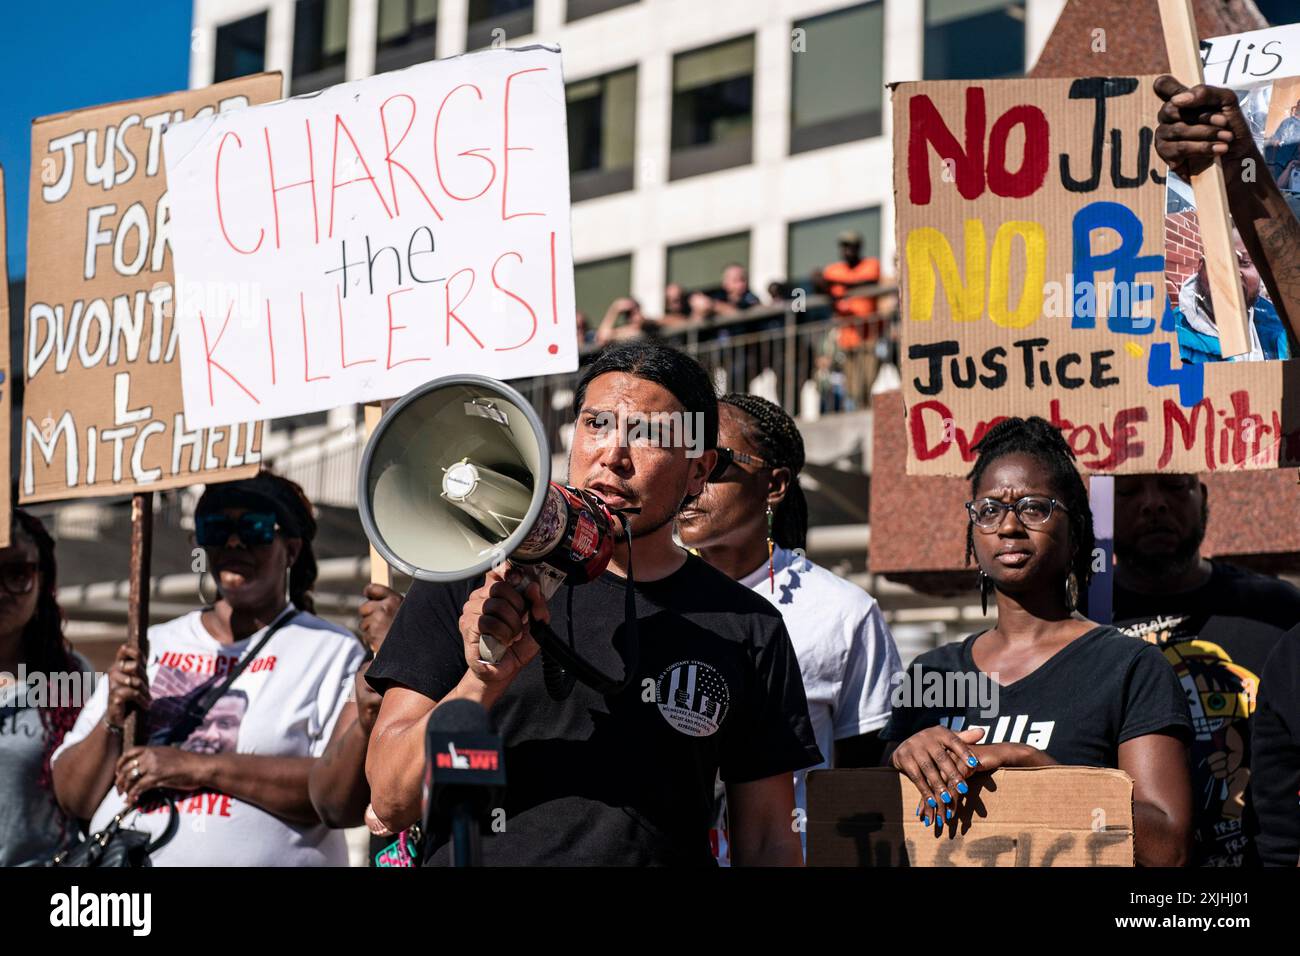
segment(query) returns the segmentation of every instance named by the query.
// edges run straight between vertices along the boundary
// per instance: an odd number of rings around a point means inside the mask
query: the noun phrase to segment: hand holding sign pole
[[[1191,177],[1216,324],[1218,329],[1221,353],[1225,359],[1246,353],[1251,350],[1245,301],[1232,232],[1224,172],[1221,161],[1215,158],[1207,167]],[[1161,19],[1171,72],[1179,81],[1190,87],[1203,83],[1203,73],[1191,0],[1160,0]]]

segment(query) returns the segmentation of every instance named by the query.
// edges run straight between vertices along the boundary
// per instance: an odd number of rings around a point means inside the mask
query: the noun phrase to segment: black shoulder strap
[[[176,721],[166,735],[163,743],[167,745],[182,743],[200,725],[208,712],[229,690],[233,684],[260,652],[274,634],[297,615],[298,611],[291,603],[272,624],[268,626],[262,637],[238,662],[221,683],[213,686],[188,710],[180,720]]]

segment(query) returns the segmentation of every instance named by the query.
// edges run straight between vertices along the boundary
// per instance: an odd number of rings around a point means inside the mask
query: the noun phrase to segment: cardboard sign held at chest
[[[919,797],[911,781],[891,768],[814,771],[807,776],[807,859],[810,866],[958,866],[991,867],[1028,866],[1087,866],[1122,867],[1134,865],[1132,779],[1124,772],[1112,769],[1073,767],[1006,769],[976,776],[953,821],[939,833],[920,824],[914,813]]]

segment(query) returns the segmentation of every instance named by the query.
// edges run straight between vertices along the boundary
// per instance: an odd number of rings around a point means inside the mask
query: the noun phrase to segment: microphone
[[[449,834],[453,866],[481,866],[480,836],[487,826],[492,811],[500,806],[506,784],[502,740],[493,730],[487,713],[482,706],[472,701],[456,699],[433,709],[427,724],[425,746],[426,761],[422,789],[423,828],[426,834]]]

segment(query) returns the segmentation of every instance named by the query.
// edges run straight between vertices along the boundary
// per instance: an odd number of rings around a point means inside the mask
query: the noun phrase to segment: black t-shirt
[[[1300,859],[1300,626],[1280,637],[1263,668],[1256,710],[1252,719],[1251,762],[1252,772],[1247,826],[1259,862],[1269,866],[1295,867]]]
[[[1253,720],[1264,663],[1284,632],[1300,622],[1300,592],[1288,583],[1220,562],[1213,562],[1210,580],[1192,591],[1157,596],[1114,588],[1114,624],[1126,633],[1160,646],[1178,675],[1188,699],[1193,724],[1192,773],[1195,820],[1194,866],[1240,866],[1250,861],[1251,852],[1243,824],[1251,777]]]
[[[805,768],[822,760],[810,724],[800,670],[781,615],[767,601],[692,555],[679,570],[662,580],[635,584],[639,655],[634,681],[620,694],[607,698],[579,682],[566,700],[553,700],[544,685],[541,654],[522,670],[490,713],[505,746],[505,831],[483,836],[483,863],[514,865],[714,865],[709,839],[717,774],[730,783],[752,781]],[[457,622],[468,594],[483,583],[481,578],[447,586],[417,582],[408,594],[366,679],[381,693],[397,683],[439,701],[468,670]],[[560,588],[549,602],[552,629],[605,674],[622,675],[625,665],[624,579],[610,573],[585,586]],[[448,861],[447,845],[430,836],[425,859],[432,866]]]
[[[1108,627],[1097,627],[1072,641],[1032,672],[1005,687],[978,670],[970,652],[978,634],[921,654],[905,672],[905,680],[895,691],[895,707],[881,737],[898,742],[936,723],[954,731],[984,728],[983,744],[1010,742],[1027,744],[1046,751],[1059,765],[1118,767],[1118,745],[1132,738],[1163,731],[1185,737],[1190,725],[1184,695],[1173,670],[1158,649]]]

